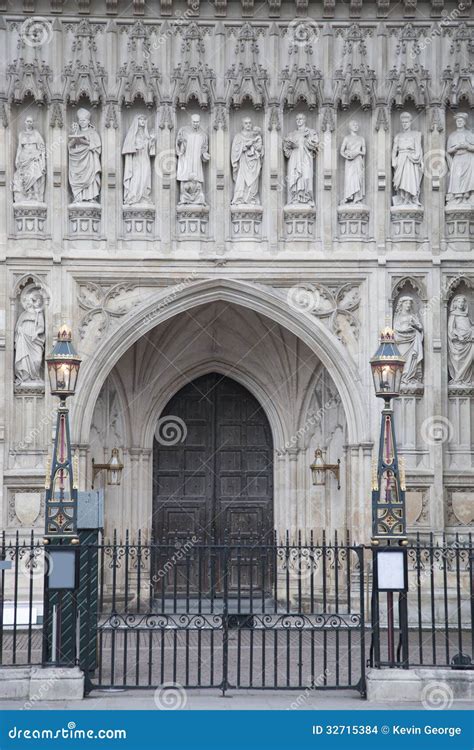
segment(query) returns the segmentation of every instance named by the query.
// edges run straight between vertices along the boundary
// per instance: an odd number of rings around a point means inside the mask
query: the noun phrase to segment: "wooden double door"
[[[154,481],[153,520],[154,538],[159,542],[174,544],[177,540],[183,543],[193,537],[203,544],[223,544],[234,541],[251,542],[270,540],[273,528],[273,445],[269,422],[261,406],[250,392],[234,380],[212,372],[189,383],[174,396],[161,414],[154,443]]]

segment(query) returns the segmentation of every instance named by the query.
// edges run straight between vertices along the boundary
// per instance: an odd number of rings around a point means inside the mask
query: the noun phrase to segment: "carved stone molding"
[[[22,57],[13,61],[7,68],[8,88],[8,100],[16,104],[22,103],[26,97],[32,97],[36,103],[41,105],[49,102],[51,98],[50,87],[50,81],[52,78],[52,72],[48,65],[36,59],[29,63]]]
[[[231,205],[231,224],[233,237],[237,239],[259,239],[261,236],[261,227],[263,212],[262,206],[248,205]]]
[[[52,128],[56,128],[60,129],[64,127],[64,122],[63,107],[61,103],[62,102],[54,101],[51,106],[50,113],[50,125]]]
[[[474,521],[474,486],[468,486],[466,487],[453,487],[447,489],[446,508],[446,524],[449,526],[470,526]]]
[[[424,276],[417,276],[413,275],[409,276],[401,276],[395,275],[392,279],[392,290],[391,297],[392,301],[406,289],[411,287],[412,290],[417,294],[421,301],[426,302],[428,298]]]
[[[72,47],[72,59],[65,65],[64,72],[65,85],[63,95],[71,104],[77,104],[83,96],[93,105],[105,100],[106,71],[104,67],[98,59],[96,38],[101,26],[91,24],[88,19],[83,19],[79,23],[69,24],[67,28],[74,36]]]
[[[409,526],[429,526],[429,488],[425,487],[415,487],[411,485],[409,479],[406,494],[407,516],[407,522]]]
[[[119,127],[118,114],[118,108],[116,104],[110,101],[107,105],[105,113],[105,128],[111,128],[116,129]]]
[[[323,321],[337,337],[345,344],[349,344],[348,333],[356,340],[359,336],[360,324],[357,314],[361,300],[359,283],[346,283],[339,286],[335,286],[315,284],[315,303],[311,312]]]
[[[102,286],[93,282],[84,282],[79,285],[77,297],[79,307],[86,312],[79,323],[79,334],[82,340],[93,330],[96,339],[100,339],[116,322],[142,301],[143,295],[138,284],[130,282],[121,282],[108,286]]]
[[[268,129],[270,132],[274,130],[278,132],[281,130],[281,118],[279,108],[276,106],[272,106],[270,110],[268,121]]]
[[[338,206],[337,210],[338,222],[340,235],[342,239],[367,239],[369,232],[369,220],[370,212],[369,207],[363,204]]]
[[[182,59],[173,72],[172,78],[174,82],[173,101],[178,107],[185,107],[192,99],[196,100],[201,108],[206,108],[210,106],[215,98],[214,89],[215,73],[205,61],[206,50],[204,39],[205,31],[194,22],[185,27],[181,47]]]
[[[293,240],[301,239],[302,240],[314,239],[315,233],[316,212],[314,208],[303,205],[288,205],[284,207],[284,214],[285,230],[287,238]]]
[[[444,69],[442,77],[443,83],[442,102],[453,107],[458,107],[463,100],[467,100],[469,107],[474,107],[474,84],[472,74],[472,64],[468,63],[474,53],[474,28],[464,22],[445,28],[445,33],[451,36],[451,43],[449,51],[451,60],[449,65]]]
[[[89,203],[76,203],[68,205],[69,230],[71,236],[78,239],[100,239],[101,231],[101,206]]]
[[[121,66],[118,73],[119,82],[118,101],[128,106],[136,100],[141,98],[148,107],[161,101],[160,88],[161,74],[152,60],[152,47],[150,39],[150,28],[139,19],[128,29],[127,56],[126,60]]]
[[[15,228],[16,233],[24,237],[36,237],[40,238],[44,237],[44,233],[47,216],[47,208],[46,204],[41,204],[17,203],[13,205],[13,212]]]
[[[227,105],[239,108],[247,98],[255,108],[263,107],[268,99],[267,90],[268,73],[259,62],[259,47],[257,39],[257,29],[249,23],[244,23],[240,29],[235,47],[235,56],[236,60],[229,69],[226,74],[227,85],[226,98]]]
[[[471,242],[474,238],[474,206],[450,205],[445,207],[446,230],[446,240],[463,240]]]
[[[23,488],[19,489],[11,489],[9,493],[8,516],[8,522],[10,526],[32,527],[36,526],[42,517],[44,512],[44,491],[38,488]]]
[[[397,241],[421,239],[421,229],[423,221],[424,212],[422,207],[418,208],[409,206],[397,206],[390,209],[392,232],[392,237]]]
[[[224,104],[218,104],[215,109],[214,114],[214,120],[213,124],[214,130],[227,130],[228,126],[228,112]]]
[[[204,205],[198,205],[194,206],[189,204],[177,205],[177,231],[178,239],[200,239],[208,237],[209,211],[209,207]]]
[[[376,78],[375,71],[368,66],[367,55],[366,36],[370,34],[369,30],[363,29],[357,24],[353,24],[344,31],[344,42],[341,66],[335,73],[334,77],[336,87],[334,99],[343,109],[348,108],[353,102],[357,101],[365,108],[369,108],[376,99]]]
[[[131,206],[123,206],[124,239],[154,239],[155,223],[155,211],[154,207],[146,205],[135,205]]]
[[[386,105],[382,105],[378,104],[376,112],[377,112],[376,117],[375,130],[378,132],[381,128],[386,132],[389,128],[389,119],[388,108]]]

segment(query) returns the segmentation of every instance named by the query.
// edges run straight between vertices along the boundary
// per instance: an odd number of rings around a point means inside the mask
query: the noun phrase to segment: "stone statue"
[[[352,120],[349,124],[349,135],[345,136],[342,143],[340,152],[345,161],[344,188],[344,193],[343,202],[347,203],[351,202],[356,203],[362,202],[365,196],[365,163],[366,147],[365,140],[362,136],[358,135],[359,128],[359,124],[356,120]]]
[[[244,118],[242,122],[242,131],[234,137],[231,152],[231,161],[235,186],[232,204],[260,204],[258,192],[260,175],[263,157],[263,141],[260,127],[254,127],[250,118]]]
[[[136,115],[128,131],[123,144],[122,153],[125,157],[123,185],[124,189],[124,205],[145,204],[151,204],[151,163],[150,156],[155,156],[155,135],[148,132],[147,118],[143,115]]]
[[[319,139],[316,131],[306,127],[306,116],[300,113],[296,117],[297,129],[289,134],[283,141],[284,156],[288,159],[287,182],[287,199],[289,205],[301,204],[314,207],[314,199],[313,185],[314,181],[314,158],[319,149]]]
[[[406,359],[402,376],[402,383],[406,383],[421,382],[421,364],[423,360],[423,337],[424,333],[422,324],[414,308],[413,299],[408,296],[404,296],[399,299],[395,312],[394,319],[394,328],[395,340],[399,347],[401,353]]]
[[[466,127],[468,116],[466,113],[458,113],[455,117],[455,121],[457,130],[449,136],[447,144],[447,152],[452,158],[450,169],[450,173],[448,191],[446,201],[457,203],[472,202],[474,198],[474,133]]]
[[[411,129],[412,117],[409,112],[403,112],[400,116],[402,131],[395,136],[392,151],[392,166],[394,170],[393,184],[395,191],[393,202],[395,206],[413,206],[420,207],[420,193],[423,168],[422,134]]]
[[[474,326],[469,317],[468,301],[465,295],[460,294],[455,296],[451,302],[448,320],[448,368],[452,385],[470,385],[472,381],[472,370],[474,354]]]
[[[96,203],[100,194],[101,182],[101,140],[95,128],[91,123],[89,111],[82,108],[77,111],[78,122],[72,124],[72,133],[69,137],[68,147],[69,155],[69,180],[73,197],[73,203],[89,202]]]
[[[21,300],[23,311],[19,316],[15,328],[15,361],[14,365],[16,385],[36,385],[43,384],[44,380],[42,369],[45,338],[44,300],[41,291],[36,288],[32,289],[27,287],[22,293]]]
[[[27,202],[42,203],[44,198],[46,166],[45,143],[43,138],[34,126],[33,118],[27,116],[24,123],[24,130],[19,133],[18,144],[15,162],[15,169],[13,181],[14,203]]]
[[[180,128],[177,135],[176,144],[176,151],[178,158],[177,179],[180,183],[180,204],[186,203],[205,204],[205,200],[203,187],[204,183],[203,162],[208,162],[210,158],[208,150],[208,137],[200,125],[200,116],[195,114],[191,118],[191,125]],[[191,185],[185,185],[189,183],[199,182],[200,187],[198,191],[194,185],[190,192]],[[194,196],[196,200],[189,200]]]

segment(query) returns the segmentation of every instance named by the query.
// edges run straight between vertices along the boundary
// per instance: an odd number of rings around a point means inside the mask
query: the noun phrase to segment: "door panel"
[[[270,427],[264,411],[254,397],[242,386],[232,379],[213,373],[197,379],[188,384],[172,398],[160,417],[178,418],[184,421],[186,428],[185,440],[175,445],[167,445],[155,439],[154,450],[154,509],[153,526],[155,539],[180,544],[194,535],[200,541],[220,544],[226,541],[252,542],[270,538],[273,530],[273,448]]]

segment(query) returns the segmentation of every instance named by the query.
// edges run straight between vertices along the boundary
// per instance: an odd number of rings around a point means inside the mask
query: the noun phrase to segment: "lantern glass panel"
[[[118,449],[113,449],[111,458],[109,462],[109,466],[107,470],[107,481],[108,485],[116,486],[120,485],[122,473],[123,466],[120,461],[119,456]]]

